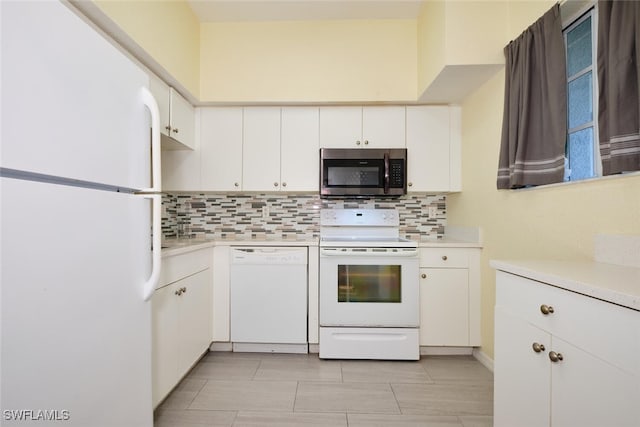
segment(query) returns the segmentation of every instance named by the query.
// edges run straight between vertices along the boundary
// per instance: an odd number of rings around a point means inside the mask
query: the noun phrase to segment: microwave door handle
[[[389,168],[390,170],[389,159],[389,154],[385,152],[384,157],[384,194],[388,194],[389,193],[390,183]]]

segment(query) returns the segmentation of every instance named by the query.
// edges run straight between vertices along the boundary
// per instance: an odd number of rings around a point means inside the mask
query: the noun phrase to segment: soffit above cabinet
[[[446,65],[426,89],[419,96],[418,103],[423,104],[458,104],[471,93],[481,86],[505,66],[502,64],[467,64],[465,65]]]

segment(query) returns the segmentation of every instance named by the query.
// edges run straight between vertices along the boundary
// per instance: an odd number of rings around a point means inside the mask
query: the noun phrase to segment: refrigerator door
[[[138,196],[5,178],[0,178],[1,210],[1,326],[2,426],[51,425],[46,420],[58,420],[56,424],[75,426],[152,426],[150,304],[143,301],[143,285],[150,273],[150,201]]]
[[[0,167],[135,189],[150,187],[150,138],[148,113],[142,101],[142,87],[148,87],[148,76],[128,58],[67,6],[57,1],[1,1],[2,74],[2,147]]]

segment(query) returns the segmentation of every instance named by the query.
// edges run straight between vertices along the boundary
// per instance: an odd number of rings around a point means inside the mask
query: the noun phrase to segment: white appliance
[[[160,188],[160,142],[157,105],[147,89],[149,77],[78,15],[70,6],[56,1],[38,2],[0,2],[2,53],[2,84],[0,184],[1,210],[1,341],[0,362],[2,425],[136,426],[141,427],[153,425],[151,390],[151,316],[149,299],[155,288],[160,269],[160,196],[155,194]]]
[[[231,315],[230,334],[234,351],[252,351],[298,353],[308,353],[307,328],[307,247],[240,247],[231,249],[230,308]]]
[[[417,242],[399,238],[399,213],[392,209],[323,209],[321,213],[319,302],[320,318],[319,353],[320,358],[419,360],[419,263]]]

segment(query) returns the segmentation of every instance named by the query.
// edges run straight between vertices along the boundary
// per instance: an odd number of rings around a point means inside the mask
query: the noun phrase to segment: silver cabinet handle
[[[421,273],[421,278],[424,279],[428,278],[427,277],[427,275],[423,273],[422,275]]]
[[[287,185],[286,181],[285,183],[284,181],[282,184],[282,187],[286,187]]]
[[[412,187],[413,183],[412,185],[412,182],[410,182],[406,185],[408,185],[408,187]]]
[[[552,306],[548,306],[545,304],[544,304],[540,306],[540,311],[541,311],[543,315],[553,314],[554,313],[554,309]]]
[[[367,141],[366,139],[364,142],[365,145],[368,145],[369,143],[368,139]]]
[[[544,352],[545,350],[545,346],[542,344],[535,342],[532,345],[533,351],[537,353]]]
[[[359,141],[356,141],[356,145],[361,145],[361,141],[357,140]]]
[[[239,187],[239,183],[237,182],[235,182],[234,185],[234,187]]]
[[[443,261],[447,261],[448,259],[449,258],[445,255],[444,255],[441,257]]]
[[[180,289],[183,291],[181,292],[186,293],[187,292],[187,288],[185,287],[184,287]]]
[[[274,187],[278,187],[279,183],[278,185],[278,182],[274,182],[273,186],[274,184]]]
[[[553,351],[550,351],[549,356],[549,358],[552,362],[556,363],[563,360],[563,356],[561,353],[557,353]]]
[[[175,133],[178,133],[179,131],[179,129],[175,128],[174,128],[171,130]]]
[[[176,294],[174,295],[180,296],[182,293],[182,289],[179,289],[174,292]]]
[[[169,131],[170,132],[172,128],[170,127],[172,126],[167,125],[166,127],[165,125],[165,130]]]

